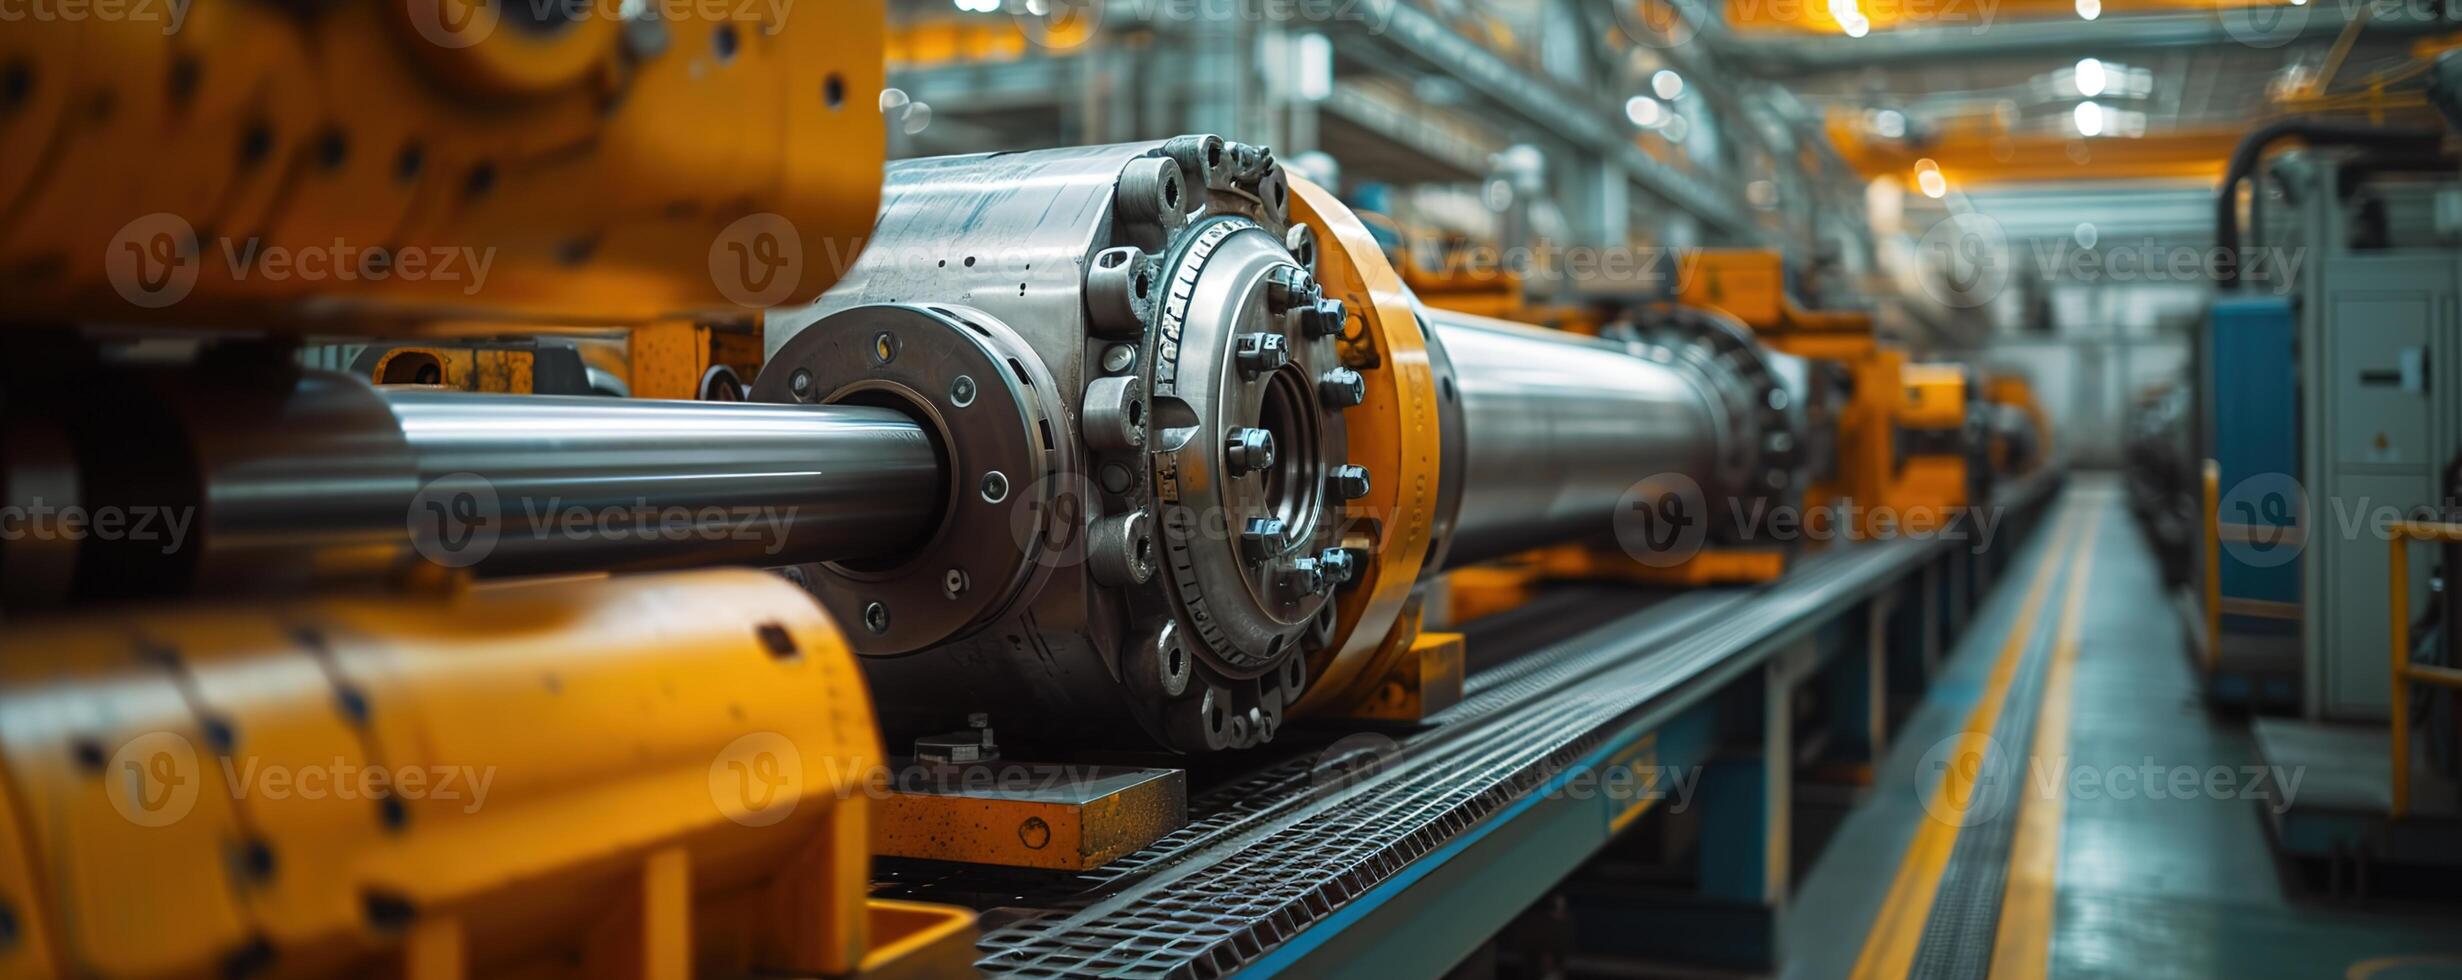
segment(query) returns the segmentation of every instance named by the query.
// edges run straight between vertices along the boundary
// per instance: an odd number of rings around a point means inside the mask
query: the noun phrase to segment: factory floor
[[[2241,977],[2462,978],[2462,896],[2452,905],[2335,902],[2307,895],[2270,846],[2259,778],[2286,784],[2302,774],[2267,770],[2245,720],[2208,713],[2156,564],[2112,480],[2087,474],[2072,481],[2057,509],[1983,604],[1921,706],[1906,719],[1865,801],[1847,818],[1797,889],[1783,920],[1785,976]]]

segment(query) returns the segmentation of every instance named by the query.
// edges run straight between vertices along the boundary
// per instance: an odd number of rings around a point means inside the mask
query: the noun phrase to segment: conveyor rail
[[[1107,868],[1081,875],[949,876],[913,863],[890,869],[885,895],[949,899],[962,887],[977,905],[1002,905],[1027,917],[985,933],[980,969],[1004,975],[1213,976],[1252,966],[1289,965],[1296,939],[1321,940],[1329,930],[1306,931],[1392,883],[1416,861],[1459,839],[1622,733],[1651,730],[1962,543],[1939,538],[1865,543],[1813,556],[1770,587],[1681,593],[1471,677],[1467,699],[1418,732],[1396,736],[1396,751],[1368,775],[1346,785],[1320,774],[1318,752],[1307,751],[1196,796],[1188,827]],[[2046,475],[2011,484],[1995,500],[2010,512],[2026,511],[2046,498],[2057,479]]]

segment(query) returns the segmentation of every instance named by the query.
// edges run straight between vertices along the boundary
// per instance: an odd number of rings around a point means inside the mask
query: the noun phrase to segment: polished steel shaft
[[[940,451],[918,422],[881,407],[664,401],[377,388],[351,376],[260,363],[218,372],[131,368],[60,397],[67,409],[0,417],[0,506],[37,517],[0,541],[1,605],[13,608],[183,595],[279,594],[389,588],[431,565],[485,576],[643,570],[726,564],[769,566],[899,557],[938,528],[949,490]]]
[[[879,557],[920,543],[939,517],[945,479],[931,443],[917,422],[885,408],[670,401],[389,390],[381,395],[397,421],[428,497],[410,519],[452,519],[451,502],[433,499],[473,474],[494,499],[495,541],[478,569],[491,575],[724,564],[776,565]]]
[[[1657,474],[1678,473],[1708,485],[1718,450],[1718,416],[1701,382],[1673,366],[1633,356],[1620,347],[1574,335],[1431,308],[1425,311],[1449,362],[1461,401],[1464,464],[1457,524],[1445,566],[1468,565],[1551,543],[1610,536],[1615,506],[1635,483]]]

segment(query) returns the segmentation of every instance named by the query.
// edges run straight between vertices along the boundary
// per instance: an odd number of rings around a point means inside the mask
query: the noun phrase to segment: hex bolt
[[[1303,557],[1290,560],[1285,565],[1282,572],[1298,590],[1305,594],[1316,594],[1324,592],[1329,584],[1324,570],[1316,558]]]
[[[969,375],[959,375],[953,380],[949,393],[952,404],[961,408],[969,406],[974,402],[977,394],[977,384]]]
[[[1286,525],[1282,519],[1258,517],[1249,519],[1242,533],[1242,541],[1258,549],[1278,550],[1285,545]]]
[[[888,610],[882,602],[874,601],[867,605],[863,614],[863,620],[867,628],[874,634],[884,634],[888,631],[890,623]]]
[[[798,368],[791,374],[789,383],[791,391],[798,399],[809,397],[813,387],[813,380],[811,372],[807,369]]]
[[[1371,488],[1369,471],[1366,467],[1356,464],[1344,464],[1334,468],[1328,476],[1329,487],[1337,498],[1344,500],[1355,500],[1366,496]]]
[[[1280,315],[1292,310],[1311,307],[1321,296],[1313,277],[1306,271],[1295,266],[1276,267],[1267,280],[1266,293],[1268,313]]]
[[[968,590],[968,577],[962,569],[952,567],[946,570],[944,577],[944,593],[950,598],[955,599]]]
[[[1302,314],[1303,331],[1311,338],[1337,337],[1344,333],[1348,310],[1339,299],[1320,299]]]
[[[980,495],[988,503],[998,503],[1008,496],[1009,482],[1005,475],[996,469],[985,473],[980,482]]]
[[[1225,465],[1230,473],[1236,476],[1267,469],[1273,465],[1275,457],[1275,445],[1272,433],[1268,430],[1256,427],[1240,427],[1232,429],[1226,438]]]
[[[1347,584],[1354,580],[1357,573],[1357,560],[1353,550],[1341,547],[1333,547],[1322,550],[1317,559],[1318,565],[1328,579],[1337,585]]]
[[[1364,378],[1355,370],[1339,366],[1327,371],[1320,377],[1318,387],[1320,397],[1326,407],[1338,410],[1357,406],[1364,402],[1366,393]]]
[[[1253,376],[1271,373],[1289,362],[1290,355],[1287,337],[1277,333],[1256,332],[1242,335],[1239,339],[1236,355],[1237,363],[1244,374]]]

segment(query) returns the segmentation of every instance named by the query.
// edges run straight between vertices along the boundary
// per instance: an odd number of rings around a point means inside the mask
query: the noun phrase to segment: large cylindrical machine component
[[[1779,366],[1784,356],[1757,347],[1746,335],[1689,323],[1613,331],[1603,340],[1431,308],[1427,313],[1462,398],[1463,483],[1454,540],[1443,561],[1447,568],[1500,557],[1546,542],[1607,537],[1615,513],[1645,494],[1678,508],[1664,515],[1699,532],[1679,535],[1689,547],[1737,540],[1771,503],[1785,503],[1798,485],[1799,448],[1807,442],[1800,416],[1802,380]],[[1647,541],[1625,540],[1628,550],[1651,550]]]
[[[932,526],[940,508],[941,466],[930,437],[906,416],[881,408],[667,402],[373,388],[355,378],[245,359],[219,364],[202,371],[107,366],[99,386],[13,402],[0,427],[0,496],[13,522],[0,547],[12,607],[162,595],[259,594],[396,586],[454,567],[489,576],[872,558],[913,546]]]
[[[772,313],[756,399],[892,407],[921,422],[947,452],[947,511],[924,546],[892,561],[815,563],[801,571],[821,601],[850,625],[893,737],[951,729],[984,712],[1010,737],[1110,741],[1125,727],[1183,751],[1242,746],[1267,740],[1318,676],[1347,681],[1390,627],[1409,584],[1439,569],[1552,542],[1610,538],[1636,487],[1684,488],[1681,522],[1727,541],[1740,505],[1791,493],[1801,432],[1785,373],[1745,335],[1656,330],[1602,341],[1418,308],[1350,214],[1310,185],[1293,186],[1267,151],[1209,136],[1167,142],[912,161],[891,166],[882,215],[864,256],[816,307]]]
[[[1680,475],[1687,481],[1710,480],[1722,432],[1711,392],[1672,364],[1629,355],[1614,344],[1463,314],[1433,310],[1429,312],[1460,392],[1464,450],[1463,483],[1454,539],[1446,555],[1448,565],[1470,564],[1524,551],[1538,543],[1607,535],[1608,517],[1636,483],[1651,475]]]

